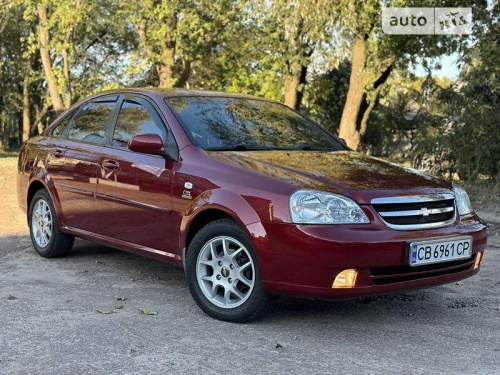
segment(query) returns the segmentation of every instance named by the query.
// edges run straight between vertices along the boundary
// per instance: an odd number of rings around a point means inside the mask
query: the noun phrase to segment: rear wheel
[[[52,201],[48,193],[44,188],[36,192],[31,202],[28,214],[28,218],[31,240],[36,251],[40,256],[48,258],[65,256],[70,252],[75,238],[60,231],[59,224]]]
[[[193,297],[202,310],[209,315],[217,319],[232,322],[245,322],[257,319],[266,313],[273,304],[275,297],[266,292],[262,285],[259,267],[255,253],[251,244],[244,231],[232,219],[221,219],[208,224],[197,233],[190,244],[186,257],[186,270],[190,290]]]

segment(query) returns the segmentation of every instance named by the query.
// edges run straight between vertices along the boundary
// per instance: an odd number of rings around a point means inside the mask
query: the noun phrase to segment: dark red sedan
[[[218,319],[236,322],[248,321],[263,315],[279,294],[328,299],[348,298],[436,285],[464,279],[478,272],[487,240],[486,224],[473,212],[466,192],[459,186],[418,171],[353,152],[321,127],[281,104],[250,96],[196,91],[136,89],[108,92],[92,96],[64,113],[40,136],[32,138],[23,145],[18,164],[18,200],[27,217],[34,249],[43,257],[65,256],[70,252],[75,236],[184,267],[192,295],[203,311]]]

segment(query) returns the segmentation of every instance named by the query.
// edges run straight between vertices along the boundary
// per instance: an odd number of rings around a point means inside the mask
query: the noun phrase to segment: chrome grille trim
[[[393,229],[400,230],[414,230],[438,228],[450,225],[456,220],[456,214],[455,199],[454,194],[439,194],[375,198],[370,201],[372,205],[387,226]],[[434,220],[440,220],[442,221],[432,222],[434,216]],[[425,207],[427,202],[430,208]],[[428,220],[431,222],[418,222]],[[406,210],[404,205],[408,205]],[[404,222],[409,222],[409,224],[404,224]],[[439,217],[433,215],[440,215]]]
[[[419,215],[426,216],[436,214],[449,212],[454,211],[454,207],[446,207],[444,208],[427,209],[425,210],[421,209],[421,210],[399,211],[382,212],[378,212],[380,216],[384,217],[388,217],[411,216],[421,216]]]
[[[445,200],[450,200],[455,198],[453,194],[444,193],[444,194],[421,195],[409,196],[388,197],[380,198],[375,198],[371,200],[371,204],[391,204],[412,203],[429,202]]]

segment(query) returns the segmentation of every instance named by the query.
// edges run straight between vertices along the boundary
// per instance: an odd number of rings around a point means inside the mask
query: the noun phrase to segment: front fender
[[[241,195],[225,189],[214,189],[202,193],[192,201],[182,218],[180,229],[180,235],[181,245],[185,243],[187,232],[191,223],[201,213],[210,209],[215,209],[224,212],[230,216],[243,227],[261,221],[259,216],[246,200]]]
[[[262,246],[267,243],[267,235],[261,219],[258,214],[244,197],[232,191],[224,189],[213,189],[215,190],[205,191],[192,201],[182,219],[180,227],[179,247],[183,252],[184,257],[185,246],[187,238],[187,234],[191,225],[199,215],[208,210],[218,210],[225,213],[236,221],[246,233],[253,245],[260,265],[267,264],[271,255],[267,250],[268,246]],[[264,279],[265,273],[261,266],[261,268],[262,275]]]

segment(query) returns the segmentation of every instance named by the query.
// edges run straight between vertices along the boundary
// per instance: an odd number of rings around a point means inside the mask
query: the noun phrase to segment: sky
[[[457,63],[458,57],[457,53],[452,55],[446,55],[442,57],[438,60],[442,66],[442,69],[432,69],[433,75],[441,76],[441,77],[445,76],[449,77],[452,81],[457,79],[460,73]],[[425,70],[421,64],[419,64],[414,68],[409,69],[418,76],[424,76],[427,74]]]

